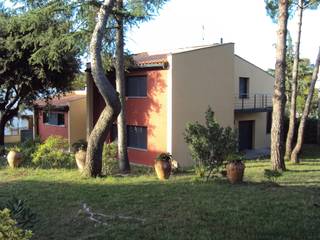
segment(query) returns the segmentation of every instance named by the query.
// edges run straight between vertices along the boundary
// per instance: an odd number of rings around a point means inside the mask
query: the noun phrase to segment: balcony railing
[[[271,108],[272,108],[272,95],[264,94],[252,94],[254,95],[249,95],[241,97],[237,96],[235,100],[235,111],[239,111],[240,112],[244,111],[249,112],[259,112],[266,111]]]

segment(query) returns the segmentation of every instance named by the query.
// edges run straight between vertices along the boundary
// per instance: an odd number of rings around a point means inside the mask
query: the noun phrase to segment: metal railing
[[[254,95],[238,96],[235,99],[235,110],[262,110],[273,107],[272,106],[272,95],[266,94],[252,94]]]

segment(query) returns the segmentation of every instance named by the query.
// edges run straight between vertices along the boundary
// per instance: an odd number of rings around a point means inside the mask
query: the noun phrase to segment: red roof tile
[[[68,102],[69,103],[73,101],[81,99],[86,97],[87,96],[83,94],[79,94],[71,93],[64,96],[56,97],[48,101],[48,104],[54,106],[68,106]],[[35,105],[42,106],[46,106],[47,104],[46,100],[37,100],[36,102],[35,100]]]
[[[152,64],[163,64],[167,63],[167,54],[160,54],[150,55],[146,52],[142,52],[144,53],[141,53],[133,55],[133,59],[135,64],[138,66],[140,66]]]

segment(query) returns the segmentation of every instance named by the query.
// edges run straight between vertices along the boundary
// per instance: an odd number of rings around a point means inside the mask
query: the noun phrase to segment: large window
[[[131,77],[127,77],[126,86],[126,96],[131,97],[146,97],[147,95],[147,76],[129,76]]]
[[[64,113],[59,113],[47,112],[43,112],[43,123],[53,125],[61,126],[65,125]]]
[[[249,78],[244,77],[240,77],[239,80],[239,98],[249,98]]]
[[[128,125],[127,128],[127,143],[128,147],[144,149],[147,149],[147,127],[133,126]]]
[[[271,133],[272,119],[272,112],[267,112],[267,122],[266,129],[266,133],[269,134]]]

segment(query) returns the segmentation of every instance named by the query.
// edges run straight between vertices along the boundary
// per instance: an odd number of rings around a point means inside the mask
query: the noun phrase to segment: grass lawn
[[[279,187],[266,183],[263,174],[265,169],[270,167],[270,161],[263,160],[246,162],[245,183],[238,185],[231,185],[224,180],[212,180],[208,182],[199,181],[193,174],[183,174],[171,177],[169,181],[159,182],[153,174],[149,175],[122,177],[112,177],[96,179],[86,179],[81,177],[76,170],[8,169],[1,167],[0,172],[0,204],[14,195],[21,199],[26,200],[27,204],[38,216],[39,222],[35,225],[33,239],[45,240],[50,239],[155,239],[233,239],[320,239],[320,151],[315,151],[315,148],[310,148],[305,151],[304,161],[299,165],[286,164],[289,170],[283,176],[278,179]],[[96,223],[89,219],[89,214],[82,209],[85,203],[93,212],[109,215],[96,217],[105,224]]]

